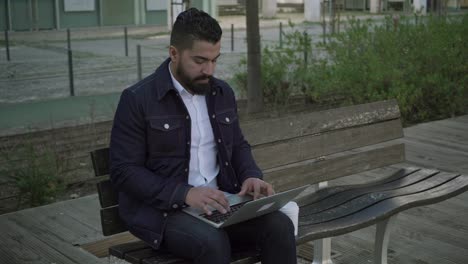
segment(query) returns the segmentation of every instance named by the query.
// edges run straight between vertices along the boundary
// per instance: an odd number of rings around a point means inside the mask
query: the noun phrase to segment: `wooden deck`
[[[107,263],[106,259],[98,258],[85,250],[81,246],[104,239],[100,229],[97,194],[86,197],[6,214],[0,216],[0,263],[55,263],[59,264],[76,263]],[[389,263],[396,264],[410,263],[415,264],[463,264],[468,263],[468,192],[437,204],[408,210],[398,215],[391,236],[389,248]],[[418,125],[404,129],[407,159],[409,163],[431,168],[468,174],[468,115]],[[375,228],[370,227],[332,239],[333,258],[336,264],[353,263],[373,263],[373,243]],[[364,181],[391,173],[392,168],[384,170],[378,169],[362,174],[347,177],[336,183],[355,183]],[[300,247],[300,255],[307,259],[313,250],[310,245]]]

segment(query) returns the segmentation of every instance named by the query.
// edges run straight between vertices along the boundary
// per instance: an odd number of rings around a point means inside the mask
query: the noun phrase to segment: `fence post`
[[[234,51],[234,24],[231,24],[231,51]]]
[[[70,30],[71,29],[67,28],[67,49],[70,50],[71,50],[71,37]]]
[[[282,22],[280,22],[279,27],[279,37],[280,47],[281,49],[283,45],[282,41],[283,31],[282,26]]]
[[[142,68],[141,51],[141,45],[138,44],[137,47],[137,71],[138,81],[142,80]]]
[[[6,53],[7,61],[10,61],[10,57],[9,42],[9,34],[7,28],[5,31],[5,37]]]
[[[127,27],[124,27],[124,31],[125,45],[125,56],[128,57],[128,34]]]
[[[69,75],[70,91],[70,95],[73,96],[75,95],[74,90],[74,83],[73,64],[73,58],[72,54],[71,45],[70,30],[68,27],[67,32],[67,44],[68,50],[67,48],[68,56],[68,65]]]
[[[303,34],[303,38],[304,44],[303,42],[304,48],[304,59],[305,65],[307,64],[308,60],[308,45],[309,47],[308,39],[308,35],[306,31],[304,31]]]

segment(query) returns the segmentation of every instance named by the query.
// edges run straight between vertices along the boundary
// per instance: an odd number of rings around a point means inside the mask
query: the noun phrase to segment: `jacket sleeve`
[[[159,176],[149,170],[145,166],[147,149],[146,140],[146,126],[145,117],[142,105],[138,103],[137,96],[132,90],[126,89],[122,94],[117,108],[112,129],[110,143],[110,177],[115,189],[158,209],[165,210],[180,208],[185,204],[185,198],[188,191],[192,186],[185,183],[177,182],[171,177],[167,178]]]
[[[251,150],[251,146],[244,137],[240,127],[239,118],[236,118],[234,124],[233,146],[231,162],[234,170],[241,183],[243,183],[247,178],[251,178],[253,177],[263,179],[263,173],[257,165],[253,157]],[[234,106],[236,115],[238,115],[237,109],[237,105],[236,100],[234,94],[232,94],[232,99]]]

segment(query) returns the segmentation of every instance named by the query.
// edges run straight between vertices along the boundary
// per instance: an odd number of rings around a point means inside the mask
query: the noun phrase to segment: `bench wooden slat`
[[[133,251],[125,254],[125,260],[133,264],[147,263],[170,264],[168,263],[187,264],[191,264],[193,262],[178,258],[171,254],[156,251],[148,246],[148,248],[136,251]]]
[[[95,172],[95,176],[99,176],[108,175],[109,173],[109,148],[101,148],[103,149],[98,149],[93,151],[90,153],[94,171]]]
[[[142,263],[145,264],[191,264],[194,262],[189,262],[189,261],[176,258],[168,258],[162,259],[161,256],[155,256],[157,257],[148,258],[143,260]]]
[[[309,159],[349,150],[388,141],[403,137],[400,119],[388,121],[350,128],[345,130],[335,130],[293,138],[286,141],[279,141],[267,144],[259,145],[252,147],[253,153],[258,165],[263,170]]]
[[[97,183],[97,187],[99,198],[100,204],[102,208],[113,206],[118,204],[118,196],[117,192],[114,191],[111,181],[108,179]]]
[[[124,258],[126,253],[129,252],[136,251],[148,248],[150,247],[147,244],[142,241],[134,241],[136,242],[122,243],[124,244],[115,245],[109,248],[109,252],[111,256],[112,255],[122,259]]]
[[[384,183],[379,182],[373,185],[365,186],[366,187],[359,186],[346,190],[341,189],[338,193],[331,195],[327,192],[328,195],[324,197],[322,193],[312,196],[318,196],[317,202],[312,202],[306,204],[308,205],[302,209],[308,211],[303,214],[308,215],[316,214],[339,206],[345,204],[350,207],[349,210],[351,209],[351,205],[355,199],[359,199],[370,194],[378,193],[381,194],[389,191],[402,190],[398,188],[404,188],[410,186],[415,183],[418,183],[437,174],[438,171],[420,170],[413,173],[408,173],[399,179]],[[333,192],[334,187],[330,192]],[[381,199],[384,197],[378,197]]]
[[[343,152],[326,156],[322,158],[314,159],[296,163],[264,171],[264,176],[265,180],[273,184],[276,190],[281,191],[301,186],[305,184],[312,184],[324,181],[327,181],[344,176],[358,173],[363,171],[385,166],[404,161],[404,145],[400,143],[389,143],[373,148],[366,147],[350,151]]]
[[[430,204],[437,202],[442,201],[462,193],[468,190],[468,176],[464,175],[457,175],[441,172],[439,176],[449,175],[450,180],[434,188],[424,191],[408,195],[394,197],[386,200],[362,210],[358,213],[320,224],[308,225],[299,225],[299,233],[297,243],[300,243],[312,240],[340,235],[372,225],[397,213],[413,207]]]
[[[453,179],[457,175],[444,174],[440,174],[437,172],[431,174],[425,179],[419,182],[400,188],[395,189],[378,191],[379,190],[367,190],[368,192],[361,196],[357,196],[353,193],[351,193],[351,197],[355,197],[343,203],[327,209],[315,213],[308,210],[302,214],[302,219],[308,219],[302,223],[305,225],[312,225],[330,221],[358,213],[366,208],[376,205],[384,201],[400,197],[411,195],[422,192],[427,192],[445,182]]]
[[[163,252],[154,250],[142,241],[138,241],[134,242],[128,243],[112,246],[109,250],[110,255],[123,259],[131,263],[157,264],[171,263],[184,264],[191,264],[192,262],[178,258],[177,258],[170,254]],[[252,251],[246,251],[244,252],[237,252],[233,253],[232,260],[232,264],[240,264],[255,263],[260,261],[258,254],[258,252]]]
[[[276,118],[272,118],[257,120],[252,120],[245,122],[241,122],[241,127],[244,135],[252,146],[309,135],[324,133],[328,131],[339,130],[392,120],[399,119],[400,114],[397,102],[393,100],[384,101],[338,108],[315,112],[298,113]]]
[[[119,216],[118,205],[109,207],[100,210],[101,220],[102,231],[104,236],[107,236],[127,231],[128,229]]]
[[[388,183],[402,178],[409,174],[414,173],[420,170],[420,168],[414,167],[407,167],[405,168],[400,168],[395,172],[384,178],[376,181],[372,181],[367,183],[348,185],[343,185],[335,186],[319,190],[314,193],[314,195],[308,195],[301,197],[296,201],[300,207],[301,206],[308,205],[325,199],[331,196],[339,194],[355,188],[365,188],[371,186],[375,186]]]
[[[152,248],[148,247],[143,249],[142,249],[125,253],[124,259],[129,262],[133,264],[140,264],[142,261],[143,260],[153,257],[155,252],[154,251]],[[161,256],[163,254],[160,254],[160,258]]]

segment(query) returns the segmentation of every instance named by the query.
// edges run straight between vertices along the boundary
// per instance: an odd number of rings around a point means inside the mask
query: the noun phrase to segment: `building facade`
[[[45,30],[84,27],[116,26],[131,25],[149,25],[170,26],[173,18],[182,10],[185,0],[0,0],[0,29],[14,31]],[[190,0],[190,5],[204,10],[214,16],[216,16],[216,0]]]

